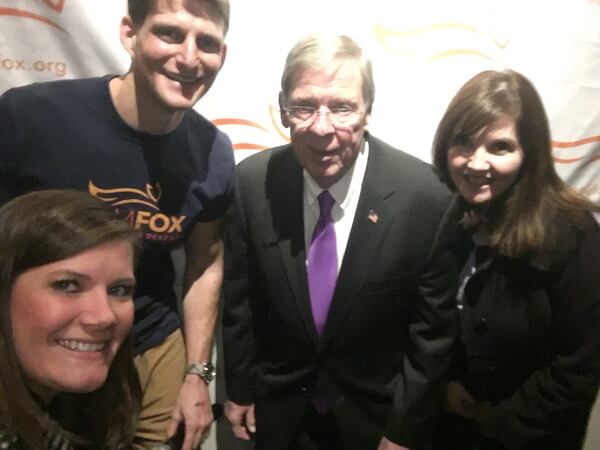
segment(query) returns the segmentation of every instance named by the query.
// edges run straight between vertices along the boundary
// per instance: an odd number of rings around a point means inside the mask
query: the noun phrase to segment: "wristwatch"
[[[216,370],[214,365],[210,362],[203,362],[201,363],[192,363],[187,365],[185,370],[185,374],[195,374],[199,376],[207,385],[215,378],[216,374]]]

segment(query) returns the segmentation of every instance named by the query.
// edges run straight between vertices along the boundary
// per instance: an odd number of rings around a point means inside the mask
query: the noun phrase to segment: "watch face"
[[[214,365],[208,361],[204,363],[197,363],[189,364],[186,368],[186,373],[196,374],[202,378],[207,384],[215,378],[216,374],[216,369]]]
[[[211,363],[210,366],[207,366],[208,376],[209,376],[211,380],[215,378],[216,374],[216,369]]]
[[[211,363],[207,363],[203,364],[203,374],[206,380],[210,381],[214,379],[216,375],[216,370],[213,364]]]

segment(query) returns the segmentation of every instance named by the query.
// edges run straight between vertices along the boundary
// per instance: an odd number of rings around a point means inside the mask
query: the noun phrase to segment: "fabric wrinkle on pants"
[[[140,419],[136,430],[134,442],[132,448],[136,450],[150,449],[159,442],[164,442],[167,438],[166,432],[170,421],[173,408],[177,400],[179,392],[183,382],[185,366],[185,350],[184,341],[181,330],[178,329],[173,333],[161,344],[135,357],[134,361],[137,369],[142,391],[142,407],[140,413]]]

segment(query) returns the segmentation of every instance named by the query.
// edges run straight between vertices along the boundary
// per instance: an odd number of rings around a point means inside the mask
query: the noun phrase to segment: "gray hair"
[[[367,105],[367,110],[370,111],[374,100],[375,88],[373,78],[371,62],[362,49],[353,39],[345,35],[334,35],[312,34],[298,41],[288,54],[281,80],[281,92],[285,101],[293,89],[300,73],[309,68],[317,66],[324,66],[332,61],[353,60],[359,62],[362,79],[362,89],[363,97]]]

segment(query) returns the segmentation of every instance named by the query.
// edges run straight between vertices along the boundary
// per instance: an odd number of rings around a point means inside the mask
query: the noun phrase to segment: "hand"
[[[230,423],[234,435],[239,438],[245,440],[251,440],[251,434],[256,433],[256,426],[254,404],[246,405],[239,405],[229,400],[225,402],[224,409],[224,413]]]
[[[471,395],[461,383],[457,381],[452,381],[447,384],[446,392],[445,407],[448,411],[469,419],[475,419],[470,413],[468,409],[469,405],[476,403],[474,399]]]
[[[177,402],[173,409],[172,418],[167,431],[169,437],[175,434],[179,424],[183,421],[185,428],[185,437],[181,450],[192,450],[198,448],[213,420],[212,408],[207,385],[201,378],[194,374],[186,375],[180,391]]]
[[[387,438],[383,437],[379,444],[377,450],[411,450],[406,447],[394,443],[388,440]]]
[[[493,433],[489,423],[490,412],[492,407],[491,403],[475,400],[462,384],[456,381],[450,381],[447,386],[447,392],[445,404],[445,408],[449,411],[471,420],[475,421],[478,425],[482,433],[486,436],[491,437]]]
[[[478,425],[481,432],[484,436],[491,437],[495,434],[494,433],[490,423],[490,416],[492,405],[490,402],[479,401],[475,401],[472,403],[464,405],[467,413]]]

